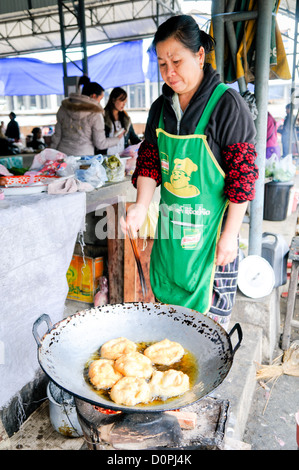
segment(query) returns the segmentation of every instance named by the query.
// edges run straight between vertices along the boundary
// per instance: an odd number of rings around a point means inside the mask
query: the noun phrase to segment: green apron
[[[228,203],[224,190],[225,175],[215,158],[208,144],[204,131],[217,102],[228,87],[221,83],[215,89],[206,106],[193,135],[173,135],[165,132],[163,121],[163,107],[161,113],[157,135],[162,177],[159,216],[151,257],[150,272],[150,278],[152,290],[155,296],[160,302],[188,307],[202,313],[207,313],[211,307],[214,274],[216,266],[215,261],[216,244],[219,238],[223,216]]]

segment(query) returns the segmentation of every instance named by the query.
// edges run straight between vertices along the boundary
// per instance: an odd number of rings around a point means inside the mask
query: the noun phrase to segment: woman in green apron
[[[140,148],[133,183],[137,188],[137,201],[128,212],[126,221],[121,224],[125,232],[129,224],[135,233],[141,227],[157,185],[161,185],[161,195],[157,231],[151,255],[150,276],[152,291],[159,301],[187,307],[210,316],[227,328],[236,293],[238,265],[238,235],[248,203],[254,196],[254,183],[259,173],[254,163],[256,156],[254,145],[255,131],[254,124],[247,105],[236,92],[220,82],[218,75],[206,61],[206,55],[211,51],[214,44],[211,37],[199,29],[194,19],[186,14],[170,18],[158,28],[154,41],[160,71],[164,82],[163,93],[151,107],[145,133],[145,139]]]

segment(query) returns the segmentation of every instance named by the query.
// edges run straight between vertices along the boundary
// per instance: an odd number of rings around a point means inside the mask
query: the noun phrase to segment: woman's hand
[[[137,179],[137,196],[136,203],[130,206],[129,207],[127,213],[126,220],[122,216],[120,220],[120,225],[123,232],[126,236],[130,225],[134,237],[136,237],[138,231],[141,227],[144,221],[147,214],[148,208],[154,194],[156,186],[156,182],[154,179],[147,177],[139,176]]]
[[[123,232],[126,235],[128,232],[129,227],[131,227],[133,237],[136,237],[138,231],[142,225],[145,219],[147,212],[147,207],[139,203],[129,206],[127,213],[126,220],[122,216],[120,220],[120,225]]]
[[[241,227],[248,203],[247,202],[238,204],[236,203],[229,202],[227,218],[224,226],[223,231],[220,237],[216,247],[216,265],[223,266],[233,261],[237,257],[238,251],[238,235]]]
[[[223,232],[221,235],[216,248],[216,265],[223,266],[234,261],[237,256],[238,252],[238,240],[237,236],[232,236]]]
[[[124,130],[126,129],[122,129],[116,133],[115,137],[119,138],[119,139],[123,137],[126,131]]]

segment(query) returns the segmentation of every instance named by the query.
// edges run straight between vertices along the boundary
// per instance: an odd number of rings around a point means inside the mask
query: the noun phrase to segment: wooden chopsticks
[[[136,242],[133,236],[131,227],[129,225],[128,231],[129,237],[134,255],[137,266],[138,271],[142,290],[143,296],[144,298],[148,290],[147,289],[145,279],[140,260],[140,258]]]

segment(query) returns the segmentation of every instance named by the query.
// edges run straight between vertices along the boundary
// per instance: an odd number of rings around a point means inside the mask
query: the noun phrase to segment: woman
[[[145,138],[140,147],[136,168],[132,181],[137,188],[137,203],[131,206],[126,219],[121,222],[124,233],[130,225],[134,233],[141,227],[156,187],[161,184],[160,210],[156,236],[151,256],[150,275],[152,290],[159,301],[188,307],[208,315],[227,329],[236,291],[238,264],[238,235],[249,200],[254,199],[254,183],[258,173],[254,162],[256,155],[254,144],[255,127],[247,105],[238,93],[221,83],[217,74],[210,65],[205,63],[206,55],[213,49],[213,39],[198,28],[197,24],[191,16],[181,15],[170,18],[158,28],[154,40],[160,71],[164,82],[163,93],[151,107],[145,132]]]
[[[82,94],[75,93],[71,93],[69,98],[63,100],[61,105],[57,113],[57,121],[54,133],[51,140],[51,147],[60,151],[67,155],[80,156],[95,155],[95,148],[103,148],[117,144],[122,136],[122,133],[117,137],[107,139],[105,135],[103,109],[100,104],[100,102],[104,95],[104,89],[97,82],[91,82],[84,77],[85,83],[82,90]]]
[[[273,154],[276,154],[277,158],[280,158],[281,154],[280,147],[277,140],[277,125],[276,121],[272,115],[268,112],[267,125],[267,134],[266,155],[266,159],[270,159]]]
[[[105,105],[105,131],[107,137],[112,137],[118,134],[123,128],[125,132],[124,134],[116,146],[111,146],[107,149],[101,149],[102,153],[107,153],[108,155],[112,155],[116,153],[121,153],[124,149],[130,145],[138,144],[141,141],[135,133],[130,117],[124,109],[127,101],[127,92],[118,86],[111,91],[106,107]]]
[[[36,127],[32,129],[32,139],[27,143],[27,147],[36,150],[43,150],[47,147],[46,146],[45,142],[42,136],[42,132],[41,128]]]

